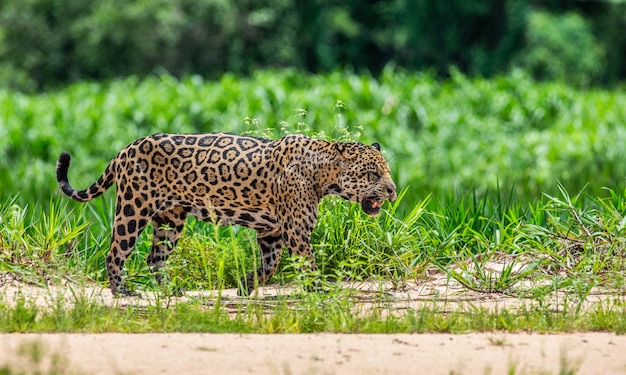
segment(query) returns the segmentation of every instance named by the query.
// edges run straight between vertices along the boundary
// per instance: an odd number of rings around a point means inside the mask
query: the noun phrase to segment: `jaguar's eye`
[[[379,180],[381,177],[379,173],[375,172],[370,172],[370,175],[373,180]]]

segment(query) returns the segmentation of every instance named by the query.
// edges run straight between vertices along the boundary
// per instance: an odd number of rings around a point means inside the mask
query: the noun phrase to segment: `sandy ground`
[[[445,334],[384,335],[340,334],[289,335],[193,334],[0,334],[0,367],[9,365],[13,369],[27,369],[26,373],[34,373],[31,365],[24,364],[19,347],[35,342],[44,344],[48,359],[57,354],[68,362],[65,366],[80,374],[357,374],[568,374],[626,374],[626,337],[608,333],[583,333],[556,335],[488,333],[455,335]],[[434,277],[409,283],[400,288],[384,283],[365,283],[348,286],[360,290],[358,297],[362,307],[376,302],[371,296],[383,294],[388,301],[393,301],[398,310],[436,304],[449,312],[462,304],[490,308],[512,308],[532,302],[494,294],[470,291],[444,277]],[[69,296],[79,291],[95,301],[121,307],[155,302],[148,294],[141,299],[132,298],[112,299],[109,291],[95,285],[85,287],[68,284],[43,289],[12,282],[0,283],[0,294],[4,301],[11,301],[18,295],[25,295],[44,306],[49,303],[51,296]],[[257,297],[271,304],[277,294],[290,294],[292,288],[268,286],[261,288]],[[240,300],[233,289],[223,291],[223,303],[226,308]],[[210,304],[213,291],[189,293],[182,300],[201,297]],[[597,290],[589,297],[588,303],[593,304],[608,296]],[[555,294],[556,299],[564,298]]]
[[[43,342],[49,352],[62,354],[68,361],[69,368],[87,374],[337,374],[531,374],[556,374],[571,370],[579,374],[626,374],[626,337],[603,333],[564,335],[488,334],[350,335],[329,334],[297,335],[178,334],[0,334],[0,362],[17,364],[16,355],[19,345],[33,341]]]

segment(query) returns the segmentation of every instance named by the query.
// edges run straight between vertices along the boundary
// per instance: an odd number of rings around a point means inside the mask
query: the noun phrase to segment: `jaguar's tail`
[[[105,170],[98,180],[85,190],[75,190],[70,184],[68,180],[67,174],[70,164],[70,155],[64,151],[60,156],[57,162],[56,167],[57,180],[60,188],[67,196],[76,201],[82,202],[86,202],[95,198],[103,194],[115,182],[114,165],[114,160],[110,162]]]

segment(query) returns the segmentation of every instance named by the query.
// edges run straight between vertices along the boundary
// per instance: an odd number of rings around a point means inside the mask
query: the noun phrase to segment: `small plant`
[[[2,231],[0,238],[0,262],[10,265],[13,273],[17,275],[23,281],[40,285],[46,285],[51,277],[55,277],[62,273],[58,270],[68,266],[75,257],[74,248],[82,235],[87,225],[71,218],[75,215],[68,209],[66,204],[61,204],[57,201],[51,201],[45,215],[41,215],[29,221],[28,210],[17,205],[14,199],[9,199],[3,203],[0,209],[0,224]],[[36,206],[35,210],[43,211]]]
[[[491,345],[498,346],[506,346],[507,344],[506,337],[489,337],[488,340]]]
[[[35,340],[24,340],[19,346],[13,360],[6,361],[5,363],[0,363],[0,374],[6,375],[31,374],[52,375],[81,374],[69,366],[68,360],[61,354],[57,352],[51,352],[45,343]]]

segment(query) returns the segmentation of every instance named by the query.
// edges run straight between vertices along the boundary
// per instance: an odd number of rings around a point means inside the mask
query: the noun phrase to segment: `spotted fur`
[[[255,278],[260,286],[275,273],[284,247],[292,253],[307,257],[315,269],[315,261],[310,239],[318,215],[318,205],[322,197],[331,194],[359,203],[368,215],[377,215],[384,200],[396,200],[396,187],[393,183],[388,165],[381,154],[379,145],[366,146],[360,143],[343,143],[322,141],[300,135],[291,135],[274,141],[259,138],[222,133],[200,134],[156,134],[136,140],[118,153],[95,183],[85,190],[75,190],[68,181],[70,155],[62,152],[57,163],[57,180],[62,191],[73,200],[85,202],[100,196],[116,182],[116,205],[111,246],[106,261],[112,294],[131,295],[122,280],[123,267],[139,235],[148,224],[152,223],[154,228],[153,243],[147,262],[161,283],[159,269],[163,266],[176,244],[188,215],[223,225],[237,224],[255,229],[260,252],[261,267],[245,276],[243,293],[254,291]]]

